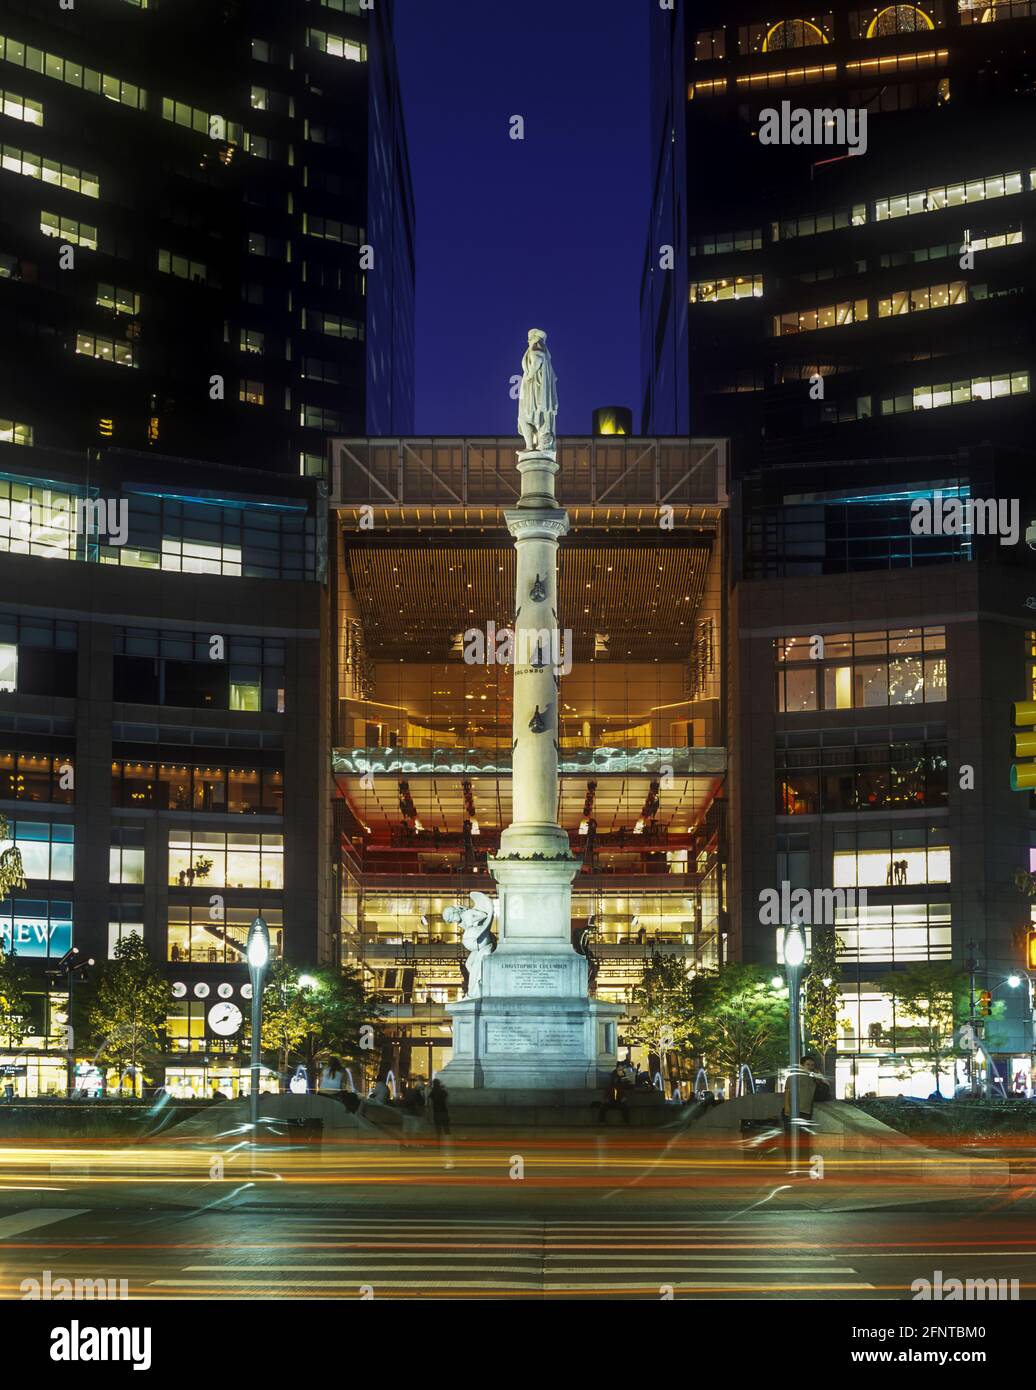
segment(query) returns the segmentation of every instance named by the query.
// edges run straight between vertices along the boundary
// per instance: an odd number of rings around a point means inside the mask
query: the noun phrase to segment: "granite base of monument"
[[[615,1064],[617,1023],[622,1006],[602,1004],[584,997],[532,996],[524,997],[487,997],[461,1000],[448,1006],[453,1025],[453,1057],[442,1072],[442,1081],[449,1087],[560,1090],[602,1087]]]

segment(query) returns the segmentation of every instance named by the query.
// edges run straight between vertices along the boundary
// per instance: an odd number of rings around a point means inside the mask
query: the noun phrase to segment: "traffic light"
[[[1015,725],[1026,726],[1027,732],[1014,732],[1014,753],[1016,758],[1036,758],[1036,701],[1022,701],[1013,703],[1013,721]],[[1029,762],[1021,764],[1013,764],[1011,768],[1011,787],[1013,791],[1028,791],[1036,788],[1036,763]]]
[[[1027,968],[1030,970],[1036,970],[1036,927],[1031,927],[1026,934],[1026,954]]]
[[[977,1010],[978,1016],[984,1018],[988,1018],[991,1014],[992,999],[990,990],[983,990],[978,993]]]

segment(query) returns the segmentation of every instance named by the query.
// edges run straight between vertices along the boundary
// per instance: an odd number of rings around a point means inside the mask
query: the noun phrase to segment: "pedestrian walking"
[[[435,1132],[439,1139],[440,1147],[445,1155],[444,1168],[453,1169],[451,1133],[448,1106],[448,1092],[437,1077],[432,1082],[428,1098],[432,1122]]]
[[[628,1086],[621,1064],[617,1064],[609,1077],[606,1088],[606,1099],[597,1106],[599,1124],[606,1125],[608,1112],[618,1109],[626,1125],[630,1125],[629,1109],[625,1094]]]

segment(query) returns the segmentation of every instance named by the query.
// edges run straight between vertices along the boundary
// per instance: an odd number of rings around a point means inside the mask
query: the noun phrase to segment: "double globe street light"
[[[252,993],[250,1082],[250,1120],[254,1142],[257,1135],[259,1094],[262,1004],[263,982],[270,958],[270,940],[268,927],[262,916],[257,916],[250,925],[247,941],[246,956]]]

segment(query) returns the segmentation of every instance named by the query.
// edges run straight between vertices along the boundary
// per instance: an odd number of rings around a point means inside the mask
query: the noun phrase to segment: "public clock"
[[[194,993],[197,998],[202,999],[207,998],[210,993],[210,987],[208,983],[204,982],[200,982],[194,985]]]
[[[182,982],[176,981],[171,986],[171,992],[174,998],[181,999],[187,994],[187,986]]]
[[[224,1001],[212,1006],[208,1012],[208,1024],[212,1033],[222,1037],[231,1037],[239,1031],[243,1022],[243,1014],[236,1004]]]
[[[251,983],[246,983],[241,988],[241,994],[244,999],[251,1000],[253,995],[253,989]]]
[[[217,993],[221,999],[227,999],[231,997],[233,993],[233,987],[230,983],[224,982],[217,985]]]

